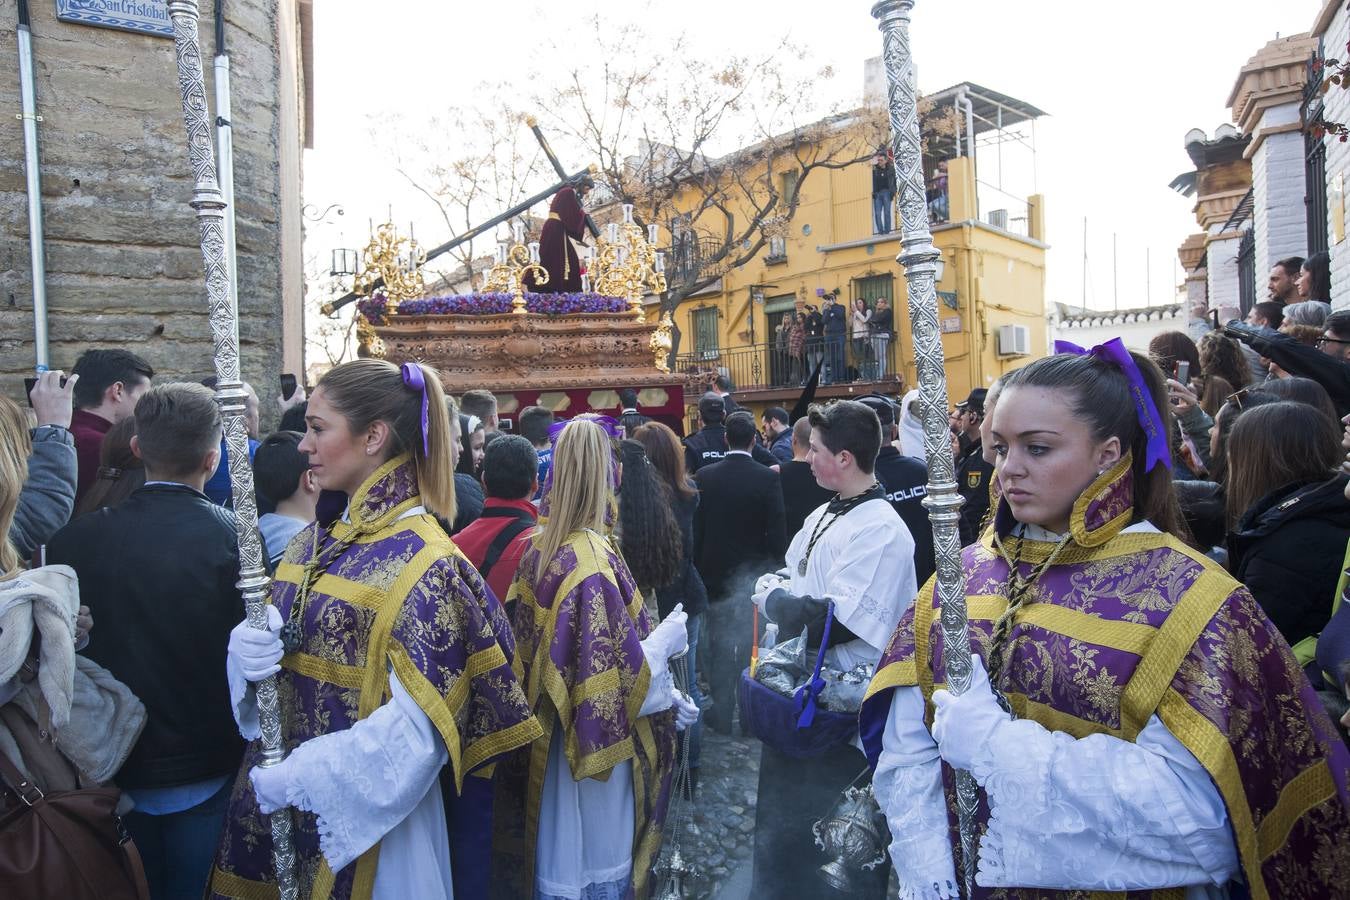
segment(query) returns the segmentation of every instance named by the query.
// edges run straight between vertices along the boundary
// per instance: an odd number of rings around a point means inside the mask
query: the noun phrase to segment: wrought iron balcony
[[[666,272],[667,281],[672,288],[677,288],[697,281],[706,275],[709,268],[723,257],[725,244],[722,239],[688,233],[676,236],[668,253]]]
[[[899,378],[901,360],[892,336],[886,339],[874,336],[857,342],[847,339],[831,342],[823,338],[808,341],[801,354],[795,356],[786,348],[780,348],[777,344],[763,343],[725,348],[697,347],[676,357],[676,371],[683,374],[706,374],[709,381],[716,374],[728,375],[738,391],[795,389],[804,384],[818,361],[823,361],[821,384],[860,383],[892,391]]]

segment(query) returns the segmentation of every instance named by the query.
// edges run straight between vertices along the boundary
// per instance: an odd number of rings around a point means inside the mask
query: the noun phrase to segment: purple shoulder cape
[[[567,541],[537,580],[538,551],[532,546],[524,555],[509,596],[516,604],[514,620],[517,643],[517,671],[546,735],[527,750],[512,755],[499,770],[494,843],[494,896],[533,897],[535,848],[538,836],[540,802],[551,742],[560,739],[573,777],[606,780],[615,765],[631,759],[635,810],[631,886],[635,896],[645,896],[647,875],[659,848],[673,770],[675,735],[672,712],[638,717],[651,677],[639,642],[649,634],[653,625],[625,563],[605,538],[591,532],[578,532]]]
[[[1154,533],[1118,533],[1130,516],[1128,476],[1117,475],[1075,511],[1072,543],[1035,585],[1031,599],[1015,614],[1005,665],[996,683],[1019,716],[1080,738],[1100,732],[1133,741],[1153,714],[1200,760],[1220,790],[1232,824],[1248,890],[1253,898],[1312,898],[1333,896],[1342,886],[1348,861],[1342,838],[1348,831],[1350,756],[1287,645],[1246,590],[1219,567],[1170,536]],[[862,707],[860,729],[870,762],[876,763],[894,688],[918,685],[925,698],[927,723],[932,726],[932,692],[945,682],[944,647],[932,581],[902,619],[887,648]],[[986,659],[993,624],[1005,610],[1010,567],[994,547],[992,531],[963,551],[972,650]],[[1024,575],[1054,552],[1055,545],[1026,541],[1022,554]],[[944,764],[954,851],[959,858],[951,770]],[[1066,896],[1037,890],[1027,896]],[[978,896],[1005,895],[980,889]]]
[[[503,609],[430,515],[403,516],[420,504],[414,468],[405,456],[380,468],[352,499],[349,522],[333,521],[327,530],[314,523],[291,544],[277,570],[271,600],[286,621],[307,581],[313,582],[300,614],[301,649],[283,658],[279,690],[282,706],[282,731],[288,750],[313,737],[345,730],[388,701],[390,668],[434,725],[447,746],[451,774],[458,790],[469,773],[489,767],[501,754],[528,744],[542,732],[510,665],[515,646]],[[235,783],[208,896],[229,897],[275,895],[269,826],[258,810],[247,772],[262,759],[258,741],[250,745]],[[294,810],[294,836],[302,896],[369,898],[379,855],[379,844],[339,872],[332,872],[321,855],[316,816]]]

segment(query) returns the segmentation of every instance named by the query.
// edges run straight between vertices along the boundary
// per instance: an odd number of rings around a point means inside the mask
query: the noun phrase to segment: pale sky
[[[1172,178],[1191,167],[1182,145],[1185,133],[1196,126],[1210,133],[1231,117],[1224,105],[1241,66],[1270,39],[1308,30],[1320,5],[1316,0],[1147,0],[1127,6],[1090,0],[918,0],[911,40],[923,92],[968,80],[1035,105],[1050,114],[1037,124],[1037,188],[1046,197],[1049,240],[1047,301],[1081,302],[1084,217],[1088,219],[1088,305],[1108,310],[1113,302],[1112,241],[1117,238],[1121,308],[1171,300],[1180,277],[1175,248],[1196,226],[1192,202],[1167,188]],[[639,21],[654,41],[685,33],[693,51],[713,59],[765,50],[786,36],[808,48],[812,71],[829,64],[838,75],[821,87],[822,101],[861,101],[863,59],[880,54],[881,40],[867,2],[700,0],[638,4],[604,0],[438,3],[431,0],[328,0],[315,6],[315,149],[305,153],[305,202],[319,211],[340,202],[346,215],[308,226],[306,253],[325,261],[332,246],[364,246],[369,218],[382,221],[389,207],[402,229],[412,220],[423,245],[441,244],[446,232],[434,208],[399,176],[369,133],[369,116],[399,113],[410,128],[451,106],[472,104],[486,81],[527,82],[530,70],[548,71],[551,34],[571,28],[565,53],[586,58],[586,35],[575,26],[595,13],[614,23]],[[1020,171],[1011,149],[1005,159],[1021,195],[1031,192],[1029,161]],[[980,157],[981,180],[990,180],[995,169],[987,155]],[[566,160],[570,170],[591,160]]]

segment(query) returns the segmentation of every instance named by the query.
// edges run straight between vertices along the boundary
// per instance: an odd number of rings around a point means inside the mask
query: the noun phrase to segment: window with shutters
[[[714,307],[692,310],[692,320],[694,335],[695,351],[699,359],[713,359],[719,356],[718,310]]]
[[[884,299],[894,308],[893,295],[894,279],[892,275],[886,274],[869,277],[854,279],[853,284],[853,299],[862,298],[866,303],[868,309],[874,309],[877,299]]]

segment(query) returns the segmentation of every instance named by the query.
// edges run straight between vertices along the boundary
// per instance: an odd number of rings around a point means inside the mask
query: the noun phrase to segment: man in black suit
[[[785,511],[785,532],[789,541],[795,536],[810,513],[831,500],[835,493],[820,486],[816,480],[807,461],[811,427],[809,418],[804,416],[798,420],[792,429],[792,443],[793,459],[781,465],[779,476]]]
[[[694,523],[694,562],[708,590],[707,624],[709,645],[707,674],[714,705],[705,717],[709,726],[722,733],[730,733],[740,671],[748,664],[752,635],[751,605],[745,602],[753,590],[755,579],[764,572],[781,569],[787,544],[783,498],[776,473],[754,461],[751,454],[757,431],[753,415],[743,409],[726,418],[725,437],[729,448],[725,458],[700,469],[694,477],[702,492]]]
[[[723,401],[726,415],[733,413],[741,408],[731,395],[734,386],[729,376],[720,374],[713,379],[712,392],[718,394]]]
[[[641,414],[638,408],[638,391],[632,388],[624,388],[618,391],[618,395],[621,409],[619,419],[619,424],[624,427],[626,435],[630,437],[638,427],[652,420],[648,417]]]

